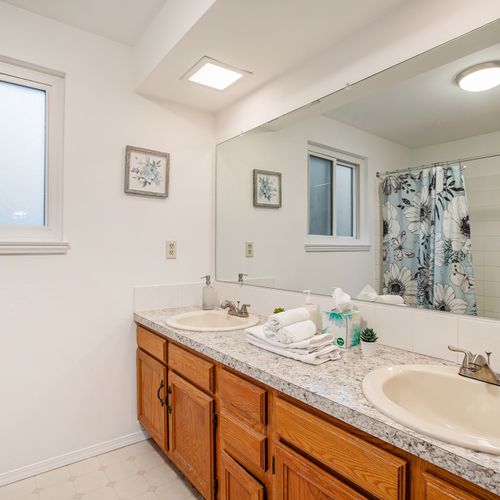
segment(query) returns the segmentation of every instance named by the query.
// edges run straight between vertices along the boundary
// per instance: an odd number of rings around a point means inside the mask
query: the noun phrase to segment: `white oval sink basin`
[[[192,311],[175,315],[166,320],[167,325],[177,329],[195,331],[229,331],[243,329],[256,325],[259,321],[258,317],[251,314],[246,318],[229,315],[227,311],[219,309],[206,311],[202,310]]]
[[[500,387],[466,378],[458,375],[458,367],[417,365],[403,365],[374,370],[365,377],[362,384],[363,392],[370,403],[387,416],[408,427],[435,438],[475,450],[500,455]]]

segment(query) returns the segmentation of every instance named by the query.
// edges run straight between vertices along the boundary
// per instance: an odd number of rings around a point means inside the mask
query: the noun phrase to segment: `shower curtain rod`
[[[452,161],[438,162],[431,163],[399,170],[390,171],[382,172],[376,172],[376,177],[380,178],[383,176],[408,172],[408,173],[417,170],[421,170],[438,166],[450,165],[451,164],[477,160],[491,158],[495,157],[500,156],[500,152],[498,153],[494,153],[471,157],[458,159]]]

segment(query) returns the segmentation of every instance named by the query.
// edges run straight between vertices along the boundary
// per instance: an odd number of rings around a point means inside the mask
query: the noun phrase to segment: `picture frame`
[[[282,174],[279,172],[254,169],[253,172],[253,207],[270,208],[282,208]]]
[[[129,194],[168,198],[170,161],[170,154],[168,153],[127,145],[126,149],[125,176],[124,191]]]

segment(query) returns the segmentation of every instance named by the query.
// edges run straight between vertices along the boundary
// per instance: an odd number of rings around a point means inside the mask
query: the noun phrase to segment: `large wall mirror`
[[[355,84],[217,146],[216,215],[216,273],[219,280],[298,291],[309,289],[318,294],[330,294],[336,286],[361,299],[500,319],[500,85],[496,86],[500,70],[500,20]]]

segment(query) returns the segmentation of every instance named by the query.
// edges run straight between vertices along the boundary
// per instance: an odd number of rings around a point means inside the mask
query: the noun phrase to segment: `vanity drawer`
[[[276,432],[283,439],[374,496],[385,499],[402,499],[406,496],[405,485],[407,462],[337,427],[333,424],[322,419],[282,399],[277,397],[275,415]]]
[[[214,364],[172,343],[169,345],[168,358],[169,368],[175,371],[201,388],[210,392],[214,392]]]
[[[426,490],[425,493],[425,498],[428,500],[479,500],[478,497],[472,495],[452,484],[428,473],[424,473],[423,476]]]
[[[221,447],[241,461],[244,465],[249,462],[262,471],[266,470],[267,437],[263,434],[247,426],[225,412],[221,412],[220,419],[220,431]]]
[[[140,349],[150,354],[161,362],[166,363],[167,356],[166,351],[167,341],[163,338],[151,332],[140,326],[137,326],[137,344]]]
[[[267,391],[248,381],[222,368],[219,373],[219,384],[218,384],[221,408],[252,425],[266,426],[267,402]]]

